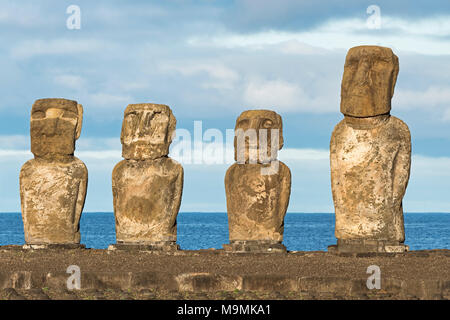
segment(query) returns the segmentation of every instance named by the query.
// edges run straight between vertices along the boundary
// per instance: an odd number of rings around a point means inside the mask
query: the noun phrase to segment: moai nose
[[[356,72],[355,79],[356,83],[363,85],[367,83],[369,78],[370,67],[370,63],[366,59],[362,59],[359,64]]]
[[[250,124],[248,129],[253,130],[256,138],[256,142],[258,142],[259,138],[259,129],[261,129],[261,119],[257,117],[258,118],[251,119]]]
[[[142,138],[143,137],[147,135],[151,129],[150,123],[153,113],[151,112],[144,112],[142,115],[142,116],[139,123],[139,127],[137,133],[138,137]]]
[[[144,112],[139,118],[139,122],[138,122],[135,134],[135,137],[140,138],[144,136],[145,134],[146,116],[146,115]]]
[[[47,119],[47,124],[45,127],[45,129],[44,134],[47,136],[53,136],[57,133],[58,127],[59,118],[49,118],[51,119]]]

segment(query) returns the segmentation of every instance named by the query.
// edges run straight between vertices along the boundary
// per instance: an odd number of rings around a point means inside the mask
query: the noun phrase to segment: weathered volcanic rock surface
[[[450,250],[413,251],[405,253],[389,254],[373,253],[336,255],[323,252],[290,252],[286,254],[245,254],[227,253],[221,250],[181,251],[173,253],[161,252],[112,251],[87,249],[61,250],[25,250],[12,246],[0,247],[0,298],[5,299],[228,299],[450,299]],[[68,265],[78,265],[81,271],[81,291],[68,291],[65,284],[69,276],[66,272]],[[381,271],[381,289],[367,289],[366,282],[368,277],[367,266],[378,265]]]

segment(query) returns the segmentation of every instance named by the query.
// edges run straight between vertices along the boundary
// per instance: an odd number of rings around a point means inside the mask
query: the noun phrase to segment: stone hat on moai
[[[129,104],[124,113],[124,117],[121,134],[122,152],[123,158],[128,159],[140,160],[155,159],[168,155],[169,151],[169,147],[172,141],[176,126],[176,119],[172,113],[171,109],[166,105],[147,103],[141,104]]]
[[[31,146],[31,151],[35,156],[54,155],[73,155],[75,148],[75,142],[79,137],[81,133],[83,113],[83,107],[75,101],[71,100],[55,98],[43,99],[36,100],[32,107],[30,128]]]
[[[389,113],[391,108],[391,100],[393,95],[399,69],[399,64],[398,57],[394,54],[390,48],[377,46],[358,46],[350,49],[347,54],[344,68],[344,72],[341,87],[341,102],[340,109],[343,114],[347,116],[358,117],[370,117]]]
[[[235,153],[235,161],[245,163],[253,162],[258,163],[270,162],[277,159],[278,152],[283,146],[282,120],[280,115],[273,111],[269,110],[248,110],[241,113],[236,121],[234,145]],[[264,155],[264,149],[267,149],[267,156]],[[279,144],[272,147],[272,142]],[[259,154],[260,150],[263,154]]]

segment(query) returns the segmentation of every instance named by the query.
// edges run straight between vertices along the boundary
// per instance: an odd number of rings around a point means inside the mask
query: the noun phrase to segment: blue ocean
[[[334,234],[334,214],[328,213],[287,213],[285,220],[284,245],[291,251],[325,251],[328,245],[337,243]],[[178,214],[178,243],[182,249],[191,250],[214,248],[221,249],[223,244],[228,243],[228,226],[226,213],[204,213],[186,212]],[[405,244],[409,245],[411,250],[442,249],[450,249],[450,213],[405,213],[405,227],[406,239]],[[115,242],[115,222],[113,212],[92,212],[90,213],[83,213],[81,221],[81,242],[89,248],[104,249]],[[0,245],[17,244],[24,244],[23,225],[20,213],[0,213]]]

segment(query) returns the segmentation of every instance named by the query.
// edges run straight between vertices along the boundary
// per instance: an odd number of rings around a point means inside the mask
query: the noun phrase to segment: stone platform
[[[286,253],[287,251],[286,247],[280,242],[255,240],[253,241],[249,240],[243,241],[235,241],[230,242],[229,244],[224,244],[223,247],[225,251],[235,253]]]
[[[450,250],[413,251],[401,253],[347,253],[309,252],[288,252],[284,254],[250,253],[229,253],[224,250],[174,251],[170,252],[162,251],[75,249],[24,249],[20,246],[2,246],[0,250],[0,298],[55,299],[450,299]],[[66,285],[69,275],[66,271],[71,264],[79,266],[81,273],[81,290],[68,291]],[[381,273],[381,289],[368,289],[366,284],[368,279],[367,268],[372,265],[380,266]]]
[[[338,240],[336,245],[332,245],[328,246],[328,251],[332,253],[362,253],[366,252],[387,253],[401,253],[409,251],[409,246],[402,243],[396,242],[385,241],[369,240]]]
[[[113,244],[108,246],[108,250],[112,250],[112,251],[116,250],[133,251],[176,251],[180,249],[179,245],[174,242],[157,242],[153,243],[138,243],[134,244],[130,243],[121,243]]]

